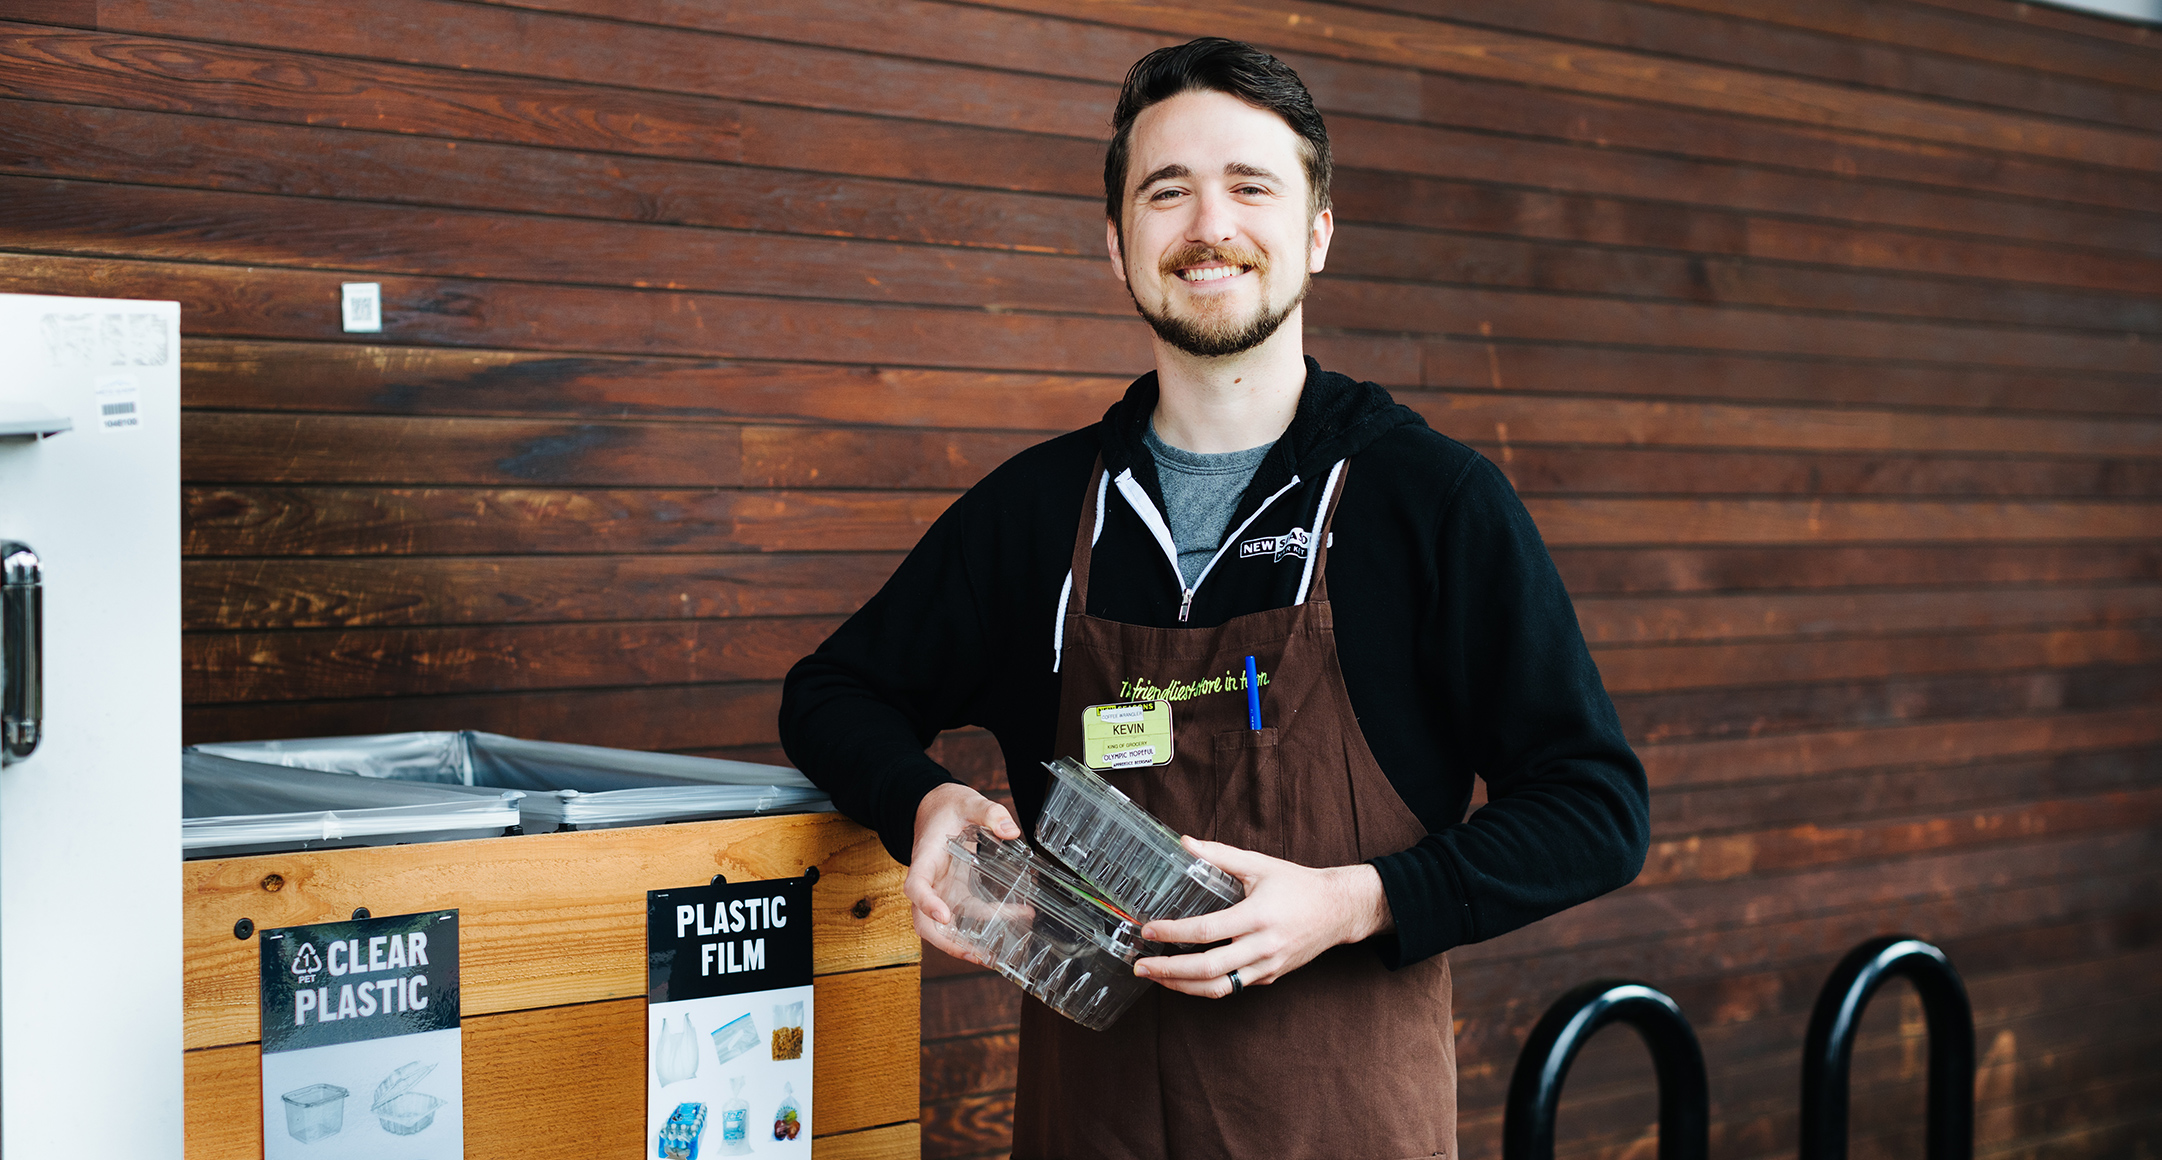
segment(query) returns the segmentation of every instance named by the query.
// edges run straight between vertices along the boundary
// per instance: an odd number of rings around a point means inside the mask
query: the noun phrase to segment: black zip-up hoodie
[[[1111,478],[1103,531],[1093,552],[1088,614],[1156,627],[1205,627],[1296,600],[1305,564],[1300,555],[1239,547],[1311,526],[1333,464],[1351,458],[1326,567],[1341,665],[1358,723],[1383,771],[1431,834],[1411,849],[1374,859],[1398,930],[1376,947],[1394,967],[1506,932],[1628,883],[1642,866],[1649,834],[1647,787],[1583,641],[1570,602],[1531,520],[1500,471],[1475,451],[1436,432],[1379,387],[1322,370],[1311,360],[1295,419],[1258,468],[1226,530],[1224,547],[1190,594],[1149,521],[1163,506],[1154,461],[1142,440],[1158,397],[1155,374],[1143,375],[1097,424],[1026,450],[994,471],[941,516],[880,592],[787,676],[781,712],[781,738],[789,757],[851,817],[875,829],[896,859],[910,857],[915,810],[926,791],[953,778],[923,751],[940,730],[976,724],[999,739],[1022,825],[1032,831],[1042,804],[1059,703],[1056,644],[1060,602],[1093,462],[1100,452]],[[1486,779],[1489,803],[1466,820],[1475,775]]]

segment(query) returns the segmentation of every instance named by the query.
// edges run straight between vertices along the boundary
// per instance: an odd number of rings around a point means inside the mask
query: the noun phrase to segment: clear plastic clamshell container
[[[1044,763],[1052,778],[1036,834],[1039,846],[1125,910],[1143,920],[1187,918],[1223,909],[1244,899],[1244,887],[1230,874],[1186,851],[1177,834],[1085,766],[1068,757]]]
[[[982,960],[1057,1012],[1097,1031],[1108,1027],[1152,984],[1132,974],[1131,965],[1137,958],[1164,953],[1164,947],[1139,939],[1139,923],[1092,896],[1087,888],[1020,842],[1005,842],[980,827],[971,826],[947,842],[951,865],[937,888],[955,917],[946,932]]]
[[[378,1085],[371,1106],[383,1130],[398,1135],[415,1135],[430,1126],[437,1111],[445,1102],[441,1098],[410,1090],[435,1069],[436,1064],[413,1061],[395,1070]]]

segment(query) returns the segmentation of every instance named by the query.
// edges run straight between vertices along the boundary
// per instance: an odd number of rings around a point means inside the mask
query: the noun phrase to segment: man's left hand
[[[1135,962],[1135,973],[1179,992],[1217,999],[1234,993],[1228,974],[1237,969],[1242,986],[1268,985],[1335,945],[1356,942],[1393,927],[1378,873],[1369,864],[1317,869],[1235,847],[1186,837],[1185,848],[1241,880],[1247,898],[1227,909],[1188,919],[1154,921],[1144,926],[1141,937],[1165,943],[1202,944],[1231,940],[1225,945],[1192,954],[1144,958]]]

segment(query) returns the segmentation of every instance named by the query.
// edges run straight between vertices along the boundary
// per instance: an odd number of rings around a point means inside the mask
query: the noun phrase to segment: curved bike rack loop
[[[1552,1160],[1559,1092],[1576,1055],[1597,1030],[1612,1022],[1633,1025],[1650,1051],[1659,1089],[1659,1160],[1707,1160],[1709,1113],[1707,1074],[1700,1046],[1686,1018],[1672,999],[1645,984],[1620,980],[1598,980],[1572,989],[1552,1006],[1533,1029],[1518,1060],[1507,1097],[1503,1146],[1503,1160]]]
[[[1840,962],[1820,993],[1811,1018],[1804,1049],[1800,1160],[1845,1160],[1848,1149],[1850,1071],[1854,1041],[1865,1008],[1876,989],[1893,976],[1909,978],[1919,994],[1925,1014],[1929,1047],[1926,1152],[1928,1160],[1972,1160],[1975,1054],[1971,1007],[1961,978],[1940,949],[1910,936],[1884,936],[1861,943]]]

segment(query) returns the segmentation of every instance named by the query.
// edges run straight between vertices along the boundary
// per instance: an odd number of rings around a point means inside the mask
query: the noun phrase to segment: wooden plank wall
[[[1020,446],[1092,419],[1147,358],[1143,332],[1101,259],[1098,173],[1113,83],[1143,50],[1208,32],[1256,39],[1300,67],[1329,116],[1339,157],[1339,242],[1310,304],[1311,346],[1327,363],[1376,379],[1505,466],[1544,528],[1655,788],[1656,849],[1636,886],[1563,918],[1457,954],[1465,1156],[1497,1155],[1500,1099],[1522,1034],[1555,994],[1592,975],[1634,975],[1671,990],[1697,1022],[1714,1072],[1717,1156],[1791,1153],[1801,1032],[1816,987],[1846,946],[1894,929],[1937,939],[1967,974],[1979,1016],[1984,1156],[2140,1156],[2162,1132],[2162,903],[2162,212],[2162,39],[2151,29],[2000,0],[1373,0],[1355,7],[1291,0],[599,2],[0,0],[0,290],[174,298],[185,304],[187,735],[207,739],[455,726],[608,744],[772,758],[777,677],[873,588],[955,493]],[[995,978],[926,965],[924,1150],[942,1158],[1001,1153],[1010,1121],[1015,994]],[[1911,1000],[1880,1001],[1860,1051],[1857,1156],[1917,1151],[1921,1029]],[[1653,1116],[1637,1047],[1617,1034],[1579,1063],[1562,1121],[1571,1157],[1643,1156]],[[377,338],[339,332],[338,283],[380,281],[389,321]],[[940,741],[953,766],[994,790],[1001,774],[982,736]]]

